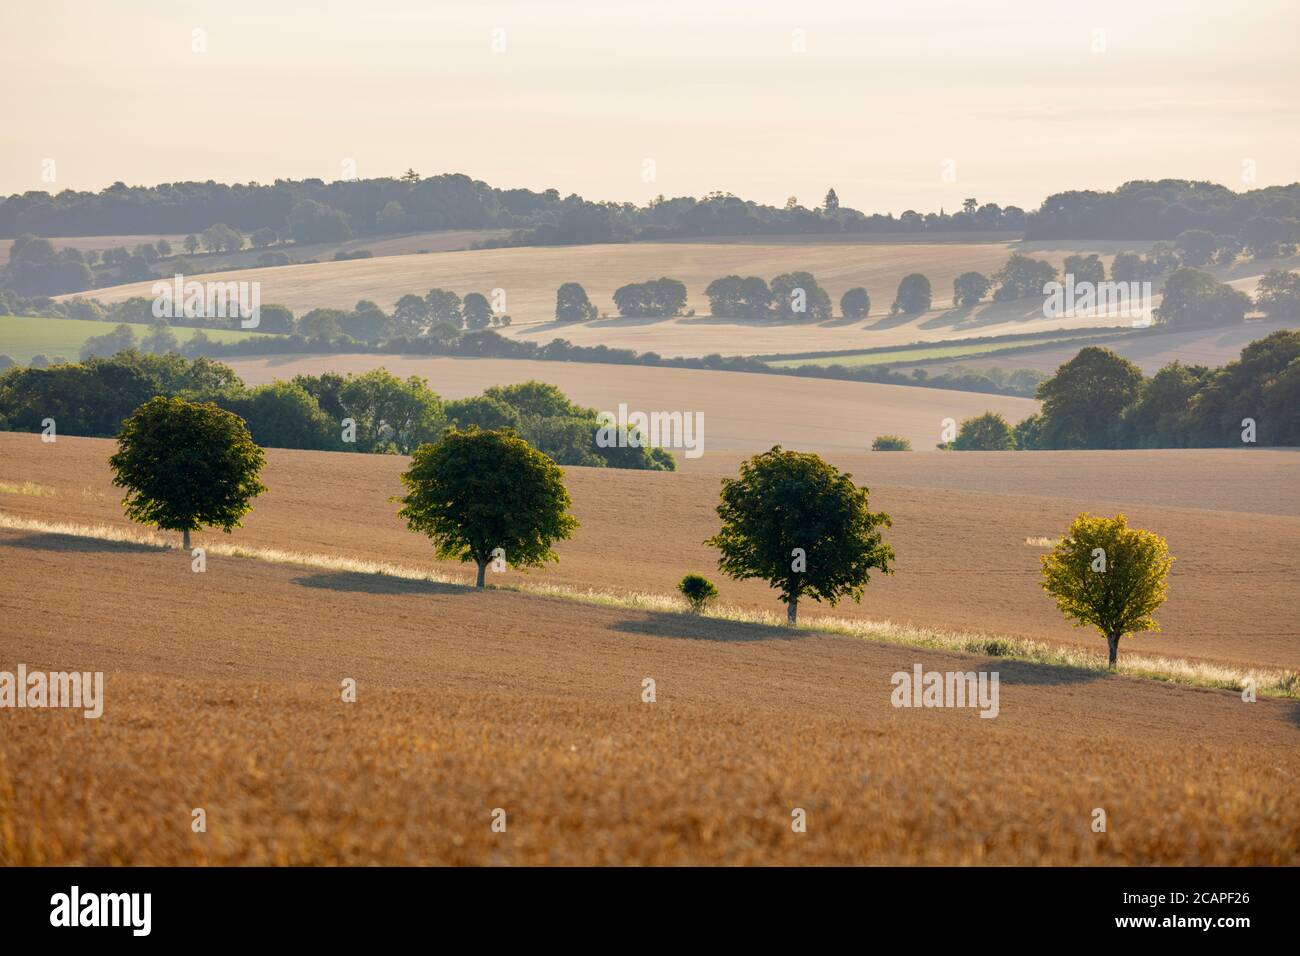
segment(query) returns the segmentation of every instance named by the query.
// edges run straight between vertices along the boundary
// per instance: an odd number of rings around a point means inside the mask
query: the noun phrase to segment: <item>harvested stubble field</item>
[[[1300,551],[1300,455],[1292,451],[1171,451],[984,453],[833,453],[826,456],[871,489],[871,506],[894,517],[887,538],[897,550],[897,574],[873,577],[861,605],[846,602],[833,609],[805,601],[800,616],[827,615],[1038,639],[1066,646],[1102,647],[1100,636],[1069,626],[1038,586],[1040,547],[1025,544],[1029,538],[1058,536],[1079,511],[1125,512],[1134,524],[1164,534],[1175,557],[1168,603],[1157,613],[1163,632],[1125,638],[1120,650],[1245,666],[1300,669],[1297,562]],[[573,539],[556,546],[562,560],[539,572],[501,574],[500,582],[558,583],[575,588],[670,595],[683,574],[697,570],[718,582],[721,602],[746,609],[779,610],[774,593],[760,582],[731,582],[716,573],[717,554],[702,542],[716,531],[719,477],[734,474],[743,455],[711,452],[674,474],[567,467],[566,479],[581,526]],[[270,450],[263,478],[269,489],[234,536],[201,535],[196,538],[469,574],[464,566],[434,562],[428,540],[406,530],[388,498],[398,493],[405,457]],[[43,445],[38,436],[0,433],[0,512],[46,521],[126,526],[106,464],[112,441],[64,437]]]
[[[711,863],[1164,864],[1294,864],[1300,852],[1299,715],[1295,701],[1244,703],[1234,694],[676,615],[589,606],[549,598],[215,557],[200,576],[182,552],[1,529],[0,661],[106,671],[104,717],[92,721],[68,711],[6,710],[0,744],[0,864]],[[894,709],[889,675],[919,663],[928,670],[994,669],[1001,674],[1000,714],[988,721],[970,709]],[[795,807],[807,811],[807,833],[790,830]],[[191,832],[193,808],[206,811],[207,833]],[[357,702],[340,700],[345,678],[357,681]],[[1096,807],[1108,814],[1105,834],[1090,829]],[[656,680],[656,702],[641,701],[645,677]],[[490,829],[496,808],[507,811],[507,832]]]
[[[488,386],[539,380],[557,385],[573,402],[616,413],[620,403],[627,403],[630,410],[703,412],[706,449],[763,451],[777,443],[793,449],[846,451],[867,448],[876,435],[890,433],[908,438],[915,448],[932,448],[940,439],[944,417],[958,422],[992,409],[1014,423],[1038,411],[1038,402],[1033,399],[941,389],[737,372],[588,363],[361,354],[295,355],[225,360],[247,384],[263,384],[301,374],[358,373],[381,367],[404,379],[414,374],[426,378],[442,398],[451,399],[479,395]]]
[[[966,270],[994,273],[1014,251],[1024,251],[1060,266],[1068,254],[1098,252],[1106,261],[1133,244],[1113,241],[1020,244],[1008,241],[886,242],[823,242],[805,238],[758,243],[733,242],[645,243],[493,249],[275,267],[204,275],[205,281],[261,281],[262,302],[283,304],[299,315],[315,307],[349,308],[360,299],[373,300],[388,310],[401,295],[441,287],[460,293],[503,289],[513,324],[502,334],[544,343],[559,336],[581,345],[605,345],[678,356],[790,353],[872,347],[1091,325],[1114,326],[1115,318],[1043,318],[1041,301],[988,304],[971,309],[951,310],[952,280]],[[768,278],[790,271],[810,271],[830,295],[838,317],[819,323],[719,319],[711,317],[704,291],[712,280],[732,273]],[[611,296],[618,286],[663,276],[679,278],[688,288],[687,308],[697,315],[672,319],[619,318]],[[888,315],[900,278],[913,271],[928,275],[934,291],[934,310],[918,317]],[[557,287],[568,280],[581,283],[598,309],[611,317],[590,322],[558,324],[553,321]],[[840,295],[853,286],[864,286],[872,298],[872,313],[865,320],[847,321],[838,316]],[[150,294],[148,282],[97,289],[94,296],[106,302]]]

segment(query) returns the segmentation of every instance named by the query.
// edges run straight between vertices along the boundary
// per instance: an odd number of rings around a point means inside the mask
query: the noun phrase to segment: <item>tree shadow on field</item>
[[[643,618],[631,618],[615,622],[611,628],[625,633],[694,640],[725,642],[785,641],[802,639],[810,635],[810,631],[700,616],[647,612]]]
[[[865,317],[855,317],[851,318],[842,315],[816,323],[819,327],[828,328],[836,328],[854,325],[865,322]]]
[[[304,587],[345,592],[355,592],[390,595],[462,595],[477,590],[464,585],[445,584],[431,581],[395,577],[390,575],[340,571],[313,574],[295,579],[295,583]]]
[[[954,307],[920,324],[920,328],[926,330],[949,327],[955,331],[973,330],[990,325],[1025,322],[1043,318],[1043,300],[1036,298],[1026,298],[1006,301],[982,303],[978,306]]]
[[[877,319],[871,324],[865,327],[865,331],[879,331],[892,329],[919,320],[923,314],[899,312],[900,313],[888,313]]]
[[[990,657],[983,663],[982,670],[999,672],[999,683],[1033,685],[1054,685],[1087,683],[1101,679],[1106,676],[1105,672],[1095,670],[1059,665],[1047,665],[995,657]]]
[[[118,541],[54,533],[33,533],[17,538],[0,540],[0,547],[12,547],[38,551],[74,553],[157,553],[172,550],[166,546],[126,541]]]
[[[1298,730],[1300,730],[1300,703],[1292,702],[1286,713],[1286,718],[1289,723]]]

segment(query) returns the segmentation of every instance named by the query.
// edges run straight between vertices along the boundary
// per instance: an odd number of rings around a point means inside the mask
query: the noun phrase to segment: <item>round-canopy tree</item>
[[[963,421],[956,439],[951,444],[952,450],[1010,450],[1015,448],[1015,440],[1012,428],[1001,414],[990,411]]]
[[[840,304],[842,316],[847,319],[865,318],[870,312],[870,297],[863,287],[854,287],[846,291],[841,298]]]
[[[1042,557],[1043,588],[1054,597],[1059,610],[1075,620],[1075,626],[1093,625],[1108,639],[1110,668],[1116,667],[1119,639],[1126,633],[1160,630],[1152,614],[1166,599],[1168,569],[1174,560],[1168,553],[1165,540],[1153,532],[1129,527],[1123,514],[1110,518],[1084,513],[1075,518],[1065,536],[1050,553]]]
[[[567,322],[591,320],[597,318],[598,310],[590,301],[587,292],[578,282],[565,282],[557,290],[555,317],[557,321]]]
[[[414,453],[410,468],[400,477],[407,490],[399,514],[410,528],[432,538],[439,559],[473,560],[477,566],[477,587],[484,588],[486,567],[498,556],[516,568],[539,567],[546,561],[559,561],[551,543],[570,537],[579,524],[568,512],[571,502],[562,480],[563,473],[556,463],[509,430],[483,431],[473,426],[467,430],[448,429],[436,443],[421,445]]]
[[[229,533],[251,509],[251,500],[267,489],[258,479],[265,458],[240,417],[211,403],[200,404],[158,396],[139,406],[123,424],[116,453],[110,458],[114,485],[127,489],[123,505],[130,520],[183,534],[183,548],[190,549],[190,532],[212,525]]]
[[[930,309],[932,300],[932,289],[928,278],[922,274],[914,273],[903,277],[898,287],[895,300],[891,307],[891,314],[920,314]]]
[[[761,578],[780,591],[791,626],[796,623],[798,601],[804,595],[834,605],[845,596],[859,602],[872,567],[888,574],[895,552],[882,538],[881,529],[892,524],[888,515],[869,511],[867,489],[855,486],[849,473],[844,475],[817,455],[784,451],[778,446],[743,463],[738,478],[724,479],[718,511],[723,529],[705,543],[720,549],[719,569],[735,579]]]

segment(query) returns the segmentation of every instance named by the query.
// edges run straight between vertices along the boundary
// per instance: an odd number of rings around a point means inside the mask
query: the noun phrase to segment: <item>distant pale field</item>
[[[927,364],[923,367],[931,376],[940,375],[949,367],[958,365],[970,368],[1037,369],[1050,373],[1075,356],[1083,345],[1091,345],[1110,349],[1133,362],[1149,375],[1173,361],[1217,367],[1238,359],[1243,347],[1280,329],[1300,327],[1300,320],[1255,321],[1224,328],[1114,339],[1100,339],[1072,345],[1064,343],[1057,347],[1011,355],[964,354],[948,362]]]
[[[115,323],[82,320],[11,316],[0,316],[0,355],[6,354],[21,364],[27,364],[36,354],[44,354],[47,358],[62,357],[74,362],[79,360],[80,349],[88,338],[104,335],[116,327]],[[208,338],[221,342],[237,341],[259,334],[241,331],[203,329]],[[198,330],[187,327],[173,327],[172,331],[179,343],[184,343]],[[148,325],[131,323],[131,327],[139,338],[150,330]]]
[[[795,367],[806,365],[856,367],[870,365],[893,364],[931,359],[951,358],[955,359],[967,356],[981,356],[985,353],[1036,343],[1075,342],[1075,351],[1089,341],[1083,336],[1068,337],[1053,332],[1029,340],[1001,341],[980,341],[946,346],[940,343],[907,349],[777,360],[767,363],[775,367]]]
[[[1014,251],[1048,260],[1060,269],[1069,253],[1098,253],[1109,269],[1114,254],[1127,248],[1145,249],[1151,244],[1110,241],[1013,242],[1009,241],[826,242],[802,238],[782,241],[647,243],[478,250],[419,255],[389,255],[374,259],[210,273],[204,279],[262,282],[262,302],[283,304],[300,316],[314,307],[350,308],[360,299],[372,300],[389,310],[400,296],[439,287],[461,293],[502,291],[513,322],[504,335],[543,344],[559,337],[580,345],[606,345],[671,356],[744,355],[861,349],[985,336],[1124,324],[1114,316],[1045,318],[1039,298],[953,309],[952,284],[956,276],[971,269],[991,276]],[[817,323],[712,318],[704,291],[712,280],[730,274],[757,275],[767,279],[788,271],[810,271],[830,294],[837,313],[842,292],[859,285],[867,289],[873,304],[865,320],[847,321],[839,317]],[[663,276],[678,278],[687,285],[690,315],[667,319],[618,318],[611,295],[621,285]],[[919,271],[932,281],[934,309],[919,316],[890,316],[889,309],[902,276]],[[556,289],[566,281],[580,282],[604,317],[589,322],[560,324],[553,320]],[[1300,266],[1300,257],[1262,262],[1246,260],[1213,272],[1252,295],[1263,271]],[[106,303],[152,292],[147,282],[96,290],[93,294]],[[1157,282],[1151,305],[1161,302]]]
[[[1021,302],[950,312],[953,278],[969,269],[991,274],[1015,251],[1027,251],[1061,266],[1066,255],[1078,251],[1099,252],[1108,258],[1128,245],[1119,241],[1021,245],[1013,242],[817,242],[805,240],[780,243],[646,243],[466,251],[247,270],[228,277],[262,282],[262,302],[284,304],[299,315],[315,307],[350,307],[361,299],[370,299],[389,309],[401,295],[441,287],[461,293],[502,289],[513,324],[504,334],[543,343],[560,336],[578,344],[603,344],[671,355],[744,354],[846,349],[1086,325],[1090,320],[1042,318],[1041,303]],[[813,323],[753,322],[710,318],[704,290],[713,279],[733,273],[771,278],[788,271],[810,271],[830,294],[837,312],[840,295],[853,286],[867,288],[873,309],[866,320]],[[659,320],[618,318],[611,295],[619,285],[663,276],[678,278],[687,285],[693,317]],[[928,275],[934,291],[935,312],[904,319],[887,315],[900,279],[911,271]],[[553,321],[556,287],[567,281],[581,282],[598,309],[611,317],[587,323],[558,324]],[[106,302],[149,293],[150,282],[97,290],[95,295]],[[1090,324],[1114,325],[1114,319],[1101,318]],[[228,274],[215,272],[207,278],[220,281]]]
[[[358,354],[348,355],[283,356],[226,360],[248,384],[261,384],[302,374],[362,372],[382,366],[400,377],[423,376],[444,399],[479,395],[486,387],[536,379],[556,385],[578,404],[616,412],[622,402],[632,411],[704,412],[706,449],[764,450],[778,443],[792,449],[863,450],[877,434],[892,433],[907,437],[917,449],[931,449],[939,441],[944,417],[959,421],[992,409],[1014,423],[1038,411],[1036,400],[930,388],[734,372],[562,362]]]
[[[376,257],[404,255],[420,252],[435,253],[468,249],[473,242],[508,235],[510,230],[437,230],[391,236],[364,237],[329,243],[276,245],[265,249],[255,249],[248,247],[236,253],[198,253],[192,259],[196,267],[209,271],[228,268],[253,266],[261,255],[268,252],[282,252],[296,260],[332,261],[334,255],[339,252],[370,251]],[[155,271],[164,270],[165,263],[155,265]],[[179,251],[181,245],[173,243]],[[85,294],[97,295],[93,291]]]

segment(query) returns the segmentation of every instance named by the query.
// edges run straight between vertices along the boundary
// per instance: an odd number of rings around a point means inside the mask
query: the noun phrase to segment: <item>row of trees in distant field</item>
[[[1168,255],[1154,247],[1146,257],[1120,253],[1112,269],[1112,281],[1146,280],[1174,269],[1164,289],[1164,304],[1153,316],[1157,322],[1181,328],[1239,323],[1256,304],[1250,297],[1189,264],[1171,249]],[[775,276],[770,283],[760,277],[732,275],[713,280],[705,290],[712,316],[743,319],[830,320],[833,316],[831,297],[811,273],[800,271]],[[1066,256],[1063,271],[1045,261],[1015,253],[991,277],[971,270],[954,279],[953,300],[955,307],[972,307],[984,301],[992,289],[993,302],[1045,297],[1044,286],[1071,276],[1076,286],[1084,282],[1096,286],[1106,281],[1105,265],[1097,254]],[[622,317],[667,317],[684,314],[688,290],[681,281],[666,277],[619,287],[612,296]],[[1300,273],[1272,270],[1260,281],[1258,309],[1271,316],[1286,314],[1300,315],[1300,306],[1292,290]],[[901,278],[890,313],[920,315],[932,307],[933,292],[929,277],[916,272]],[[560,323],[596,319],[598,311],[581,284],[568,281],[558,288],[555,317]],[[864,287],[853,287],[840,296],[840,314],[851,321],[869,316],[872,298]]]
[[[494,312],[489,299],[481,293],[471,292],[463,298],[448,290],[432,289],[424,296],[405,294],[389,313],[371,300],[360,300],[350,309],[315,308],[296,318],[290,309],[274,303],[260,306],[257,333],[295,334],[314,340],[346,339],[371,344],[392,339],[427,337],[442,340],[454,339],[463,330],[475,331],[511,325],[511,316]],[[68,317],[118,322],[117,329],[88,342],[81,356],[109,355],[135,344],[133,325],[149,325],[151,330],[138,345],[148,352],[180,351],[184,354],[205,354],[210,341],[205,337],[179,346],[169,326],[181,326],[243,330],[240,315],[221,320],[192,315],[161,319],[153,316],[153,299],[135,296],[106,308],[93,300],[72,300],[66,310]]]
[[[786,606],[788,625],[795,626],[801,600],[860,602],[873,571],[892,574],[895,552],[882,533],[893,524],[888,513],[870,511],[869,491],[815,454],[785,451],[778,446],[744,461],[736,478],[723,478],[719,505],[720,531],[705,542],[719,551],[719,569],[734,580],[766,580]],[[410,529],[429,537],[439,559],[474,563],[477,588],[485,587],[488,567],[526,569],[559,560],[553,545],[572,536],[579,526],[558,464],[507,428],[487,429],[453,427],[416,447],[402,481],[399,513]],[[111,461],[114,484],[125,490],[124,509],[131,520],[181,534],[188,552],[191,533],[213,526],[230,533],[252,509],[253,500],[268,490],[260,478],[266,457],[239,417],[215,405],[159,396],[139,405],[123,423]],[[1124,516],[1106,517],[1079,515],[1052,552],[1042,558],[1042,587],[1077,625],[1094,625],[1107,638],[1109,666],[1116,667],[1120,639],[1127,633],[1159,629],[1152,615],[1165,600],[1171,558],[1160,536],[1128,526]],[[718,591],[703,575],[687,574],[678,587],[694,612],[699,613]]]
[[[953,440],[937,445],[944,450],[1000,450],[1232,447],[1255,445],[1300,446],[1300,330],[1279,330],[1244,347],[1241,358],[1217,369],[1174,361],[1147,378],[1137,366],[1106,348],[1086,347],[1037,387],[1042,411],[1011,426],[1003,416],[992,411],[964,420]],[[882,451],[912,450],[909,441],[894,435],[877,436],[871,449]]]
[[[158,356],[126,351],[113,356],[47,368],[12,368],[0,374],[0,430],[39,431],[45,418],[53,418],[62,434],[106,437],[114,435],[131,410],[154,396],[213,403],[244,418],[257,444],[268,447],[409,454],[421,443],[432,441],[447,427],[511,428],[537,448],[564,464],[673,471],[676,462],[668,452],[624,442],[625,447],[602,447],[597,444],[597,411],[571,403],[556,386],[533,382],[489,388],[480,396],[443,402],[419,376],[401,380],[381,368],[359,375],[304,375],[249,389],[228,366],[201,357],[192,360],[173,354]]]

